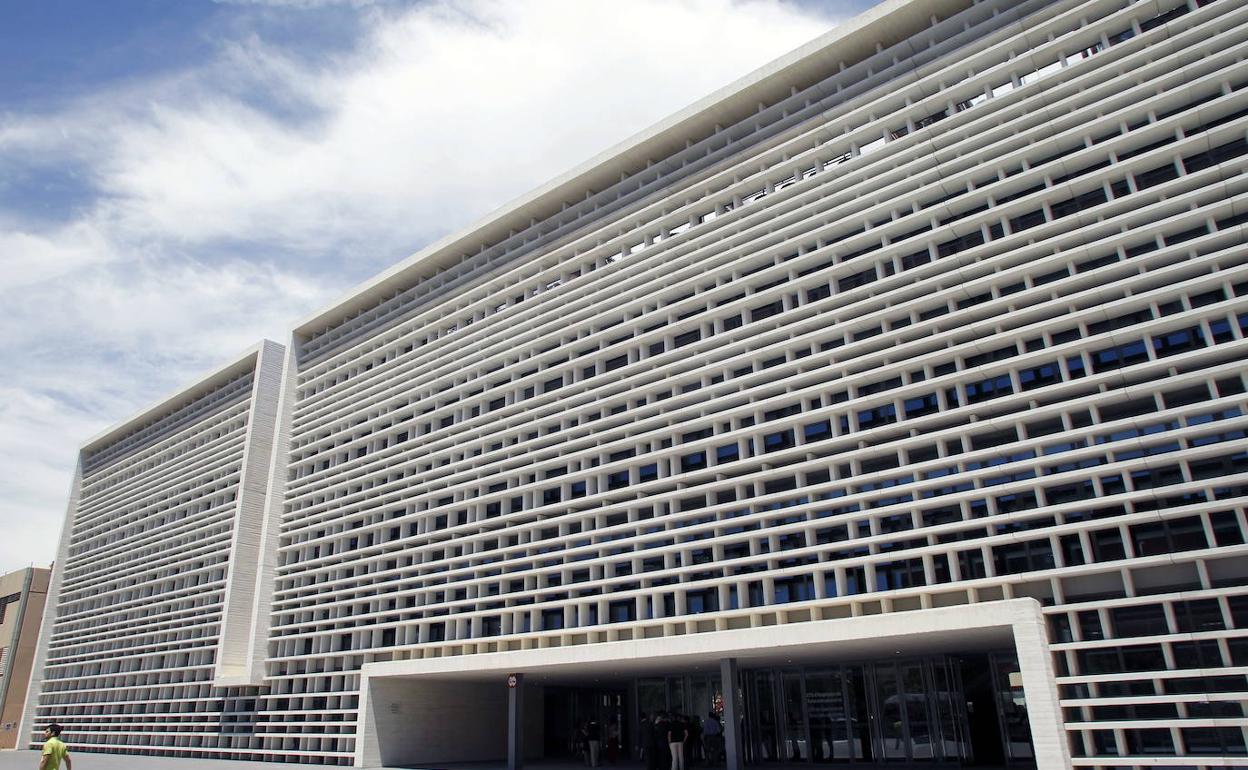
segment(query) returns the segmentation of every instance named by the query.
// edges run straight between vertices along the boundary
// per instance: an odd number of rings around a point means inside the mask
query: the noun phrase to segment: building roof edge
[[[888,0],[841,23],[821,35],[689,105],[501,207],[473,223],[426,246],[414,254],[351,289],[329,305],[296,323],[293,330],[297,335],[309,335],[370,306],[413,283],[410,275],[424,268],[448,266],[480,241],[498,239],[518,224],[526,225],[535,214],[549,215],[548,208],[567,200],[571,191],[617,181],[621,172],[659,152],[665,154],[664,145],[711,127],[724,120],[740,120],[731,107],[775,100],[786,96],[792,73],[816,57],[826,55],[860,35],[876,36],[902,27],[912,33],[915,21],[926,23],[930,18],[925,9],[960,8],[971,3],[946,0]]]
[[[266,346],[276,346],[284,351],[285,346],[265,338],[250,346],[224,364],[213,369],[192,380],[169,395],[136,411],[126,418],[113,424],[80,445],[79,452],[86,452],[98,448],[109,441],[118,437],[159,411],[171,408],[175,404],[206,392],[222,381],[246,369]]]

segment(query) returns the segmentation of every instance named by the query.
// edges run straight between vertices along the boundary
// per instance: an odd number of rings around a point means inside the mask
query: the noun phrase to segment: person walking
[[[39,770],[59,770],[63,762],[66,770],[72,770],[72,762],[69,756],[69,750],[65,743],[59,738],[63,728],[58,724],[54,723],[44,728],[44,742],[39,766]]]

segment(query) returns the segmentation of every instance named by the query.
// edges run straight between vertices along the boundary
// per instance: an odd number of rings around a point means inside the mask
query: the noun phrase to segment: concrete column
[[[724,721],[725,759],[726,770],[744,770],[744,756],[741,729],[742,705],[738,700],[739,678],[737,658],[725,658],[720,660],[720,676],[724,707],[723,717]]]
[[[523,706],[524,702],[524,674],[513,674],[508,676],[508,735],[507,740],[508,770],[521,770],[523,764],[524,750],[523,744],[524,726]]]
[[[1038,767],[1069,770],[1072,766],[1067,736],[1063,724],[1059,693],[1052,661],[1052,655],[1047,642],[1047,631],[1037,603],[1033,616],[1014,622],[1014,636],[1035,755]]]

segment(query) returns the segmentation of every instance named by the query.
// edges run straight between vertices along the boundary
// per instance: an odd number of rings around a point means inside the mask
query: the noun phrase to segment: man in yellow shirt
[[[59,738],[62,729],[60,725],[54,723],[44,728],[44,735],[45,741],[43,747],[39,770],[59,770],[63,761],[66,770],[72,770],[72,762],[68,754],[68,747]]]

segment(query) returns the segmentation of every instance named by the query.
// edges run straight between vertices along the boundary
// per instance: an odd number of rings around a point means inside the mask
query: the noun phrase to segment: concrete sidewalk
[[[189,759],[93,753],[87,752],[74,752],[71,745],[71,755],[76,770],[276,770],[284,765],[279,763],[223,760]],[[0,770],[38,770],[40,754],[32,750],[1,750],[0,755]]]
[[[75,770],[280,770],[285,767],[300,767],[311,768],[328,766],[286,763],[140,756],[83,752],[74,752],[71,744],[71,754]],[[32,750],[0,750],[0,770],[38,770],[40,753]],[[527,763],[528,770],[587,770],[583,764],[572,761],[550,761],[540,760]],[[492,763],[454,763],[437,765],[437,770],[505,770],[506,762]],[[616,766],[602,765],[615,770],[640,770],[641,765],[622,763]],[[413,770],[409,767],[374,767],[367,770]]]
[[[74,761],[75,770],[281,770],[281,768],[298,766],[308,768],[321,766],[286,763],[139,756],[83,752],[74,753],[71,745],[71,757]],[[0,770],[38,770],[39,754],[32,750],[0,750]],[[525,763],[528,770],[587,770],[586,766],[573,760],[538,760]],[[505,770],[506,762],[488,763],[454,763],[437,765],[438,770]],[[603,764],[599,770],[641,770],[641,763],[623,761],[616,765]],[[401,767],[370,768],[369,770],[412,770],[411,766]]]
[[[313,768],[322,766],[291,763],[169,758],[90,753],[86,752],[75,754],[71,753],[77,770],[280,770],[287,767]],[[0,750],[0,770],[38,770],[39,754],[34,751]],[[525,763],[526,770],[589,770],[583,763],[567,759],[531,760]],[[477,763],[443,763],[425,770],[506,770],[506,762],[481,762]],[[597,770],[643,770],[644,764],[633,760],[623,760],[614,765],[605,763]],[[889,763],[885,765],[858,764],[853,766],[867,770],[873,767],[887,767],[893,770],[920,770],[931,766],[923,764],[907,765]],[[807,770],[818,765],[801,764],[766,764],[767,770]],[[414,770],[415,766],[369,768],[366,770]],[[1006,770],[1002,768],[984,767],[979,770]],[[707,770],[706,765],[698,765],[695,770]],[[721,765],[710,770],[722,770]]]
[[[281,770],[281,768],[298,766],[308,768],[322,766],[290,763],[138,756],[83,752],[75,753],[70,748],[75,770]],[[32,750],[0,750],[0,770],[37,770],[39,763],[39,753]],[[578,761],[551,761],[533,761],[525,765],[532,770],[588,770]],[[505,770],[506,762],[493,763],[457,763],[438,765],[438,770]],[[622,763],[616,766],[602,765],[615,770],[639,770],[641,766],[631,763]],[[413,770],[409,767],[370,768],[367,770]]]

